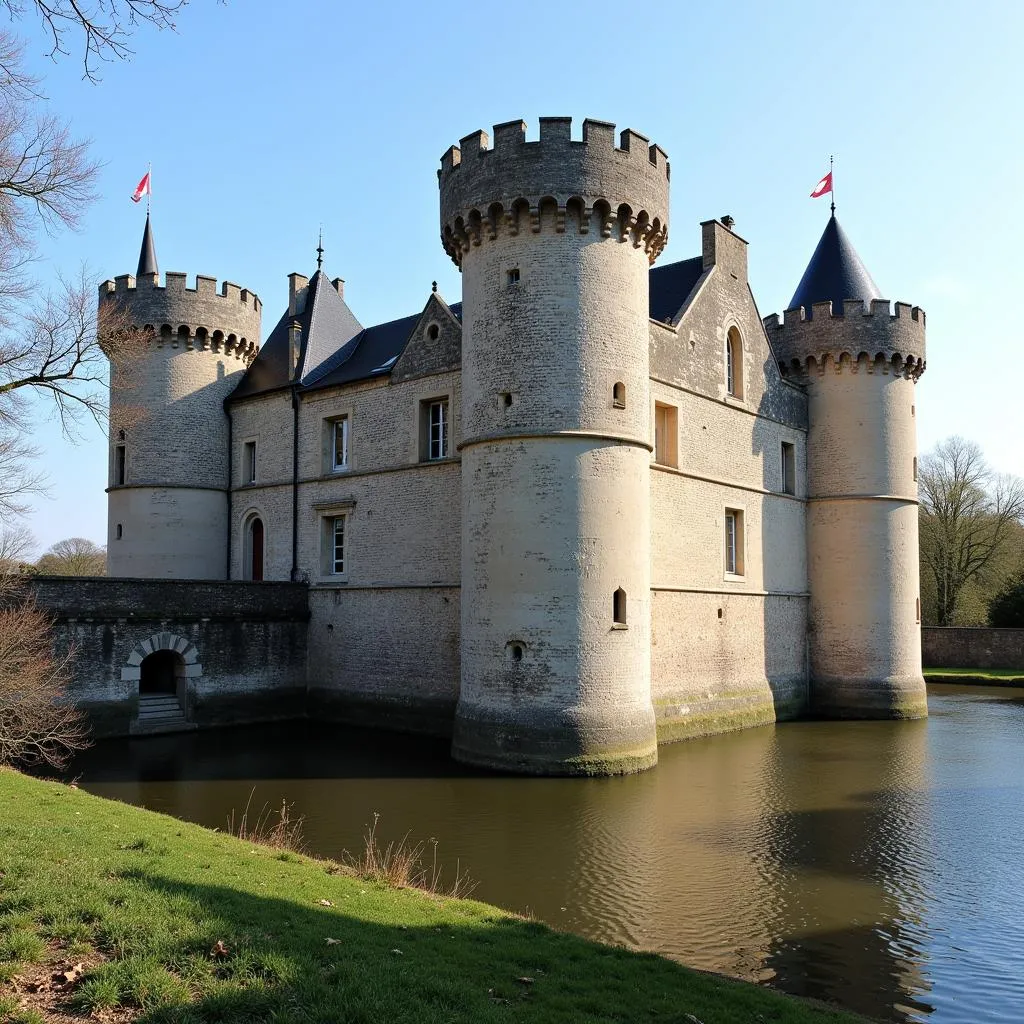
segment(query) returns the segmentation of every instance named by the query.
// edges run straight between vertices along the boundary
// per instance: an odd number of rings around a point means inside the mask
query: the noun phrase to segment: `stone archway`
[[[188,708],[187,691],[190,681],[202,677],[202,665],[195,645],[188,639],[169,632],[162,632],[153,635],[135,646],[121,672],[122,681],[136,683],[138,695],[138,715],[132,731],[163,731],[186,726]]]

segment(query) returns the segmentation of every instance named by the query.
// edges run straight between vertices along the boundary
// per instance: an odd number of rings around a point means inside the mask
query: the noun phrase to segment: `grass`
[[[0,1023],[47,1020],[26,993],[25,980],[84,963],[85,974],[55,1005],[102,1018],[161,1024],[273,1021],[277,1024],[351,1024],[444,1022],[448,1024],[613,1024],[851,1024],[862,1019],[824,1006],[683,967],[658,956],[599,945],[481,904],[359,878],[337,865],[255,843],[0,769]]]
[[[926,681],[954,683],[978,683],[990,685],[1024,686],[1024,670],[1008,669],[939,668],[925,668],[923,673]]]

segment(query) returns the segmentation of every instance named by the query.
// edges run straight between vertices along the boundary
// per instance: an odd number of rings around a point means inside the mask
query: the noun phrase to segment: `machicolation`
[[[861,300],[845,300],[841,314],[833,312],[833,304],[828,301],[813,304],[810,313],[803,307],[786,310],[782,321],[777,313],[764,318],[764,325],[783,375],[789,377],[807,376],[814,372],[823,373],[829,367],[839,372],[891,373],[917,379],[925,370],[925,313],[919,307],[897,302],[893,313],[889,299],[876,299],[869,302]]]
[[[168,271],[165,286],[160,286],[158,274],[144,275],[138,279],[127,274],[104,282],[99,287],[99,302],[115,302],[127,310],[132,320],[155,346],[214,352],[234,356],[248,365],[259,351],[261,316],[261,302],[256,294],[225,280],[218,291],[216,278],[197,274],[195,288],[186,287],[187,274]]]
[[[631,129],[620,132],[617,146],[614,124],[590,119],[584,120],[582,141],[571,139],[571,117],[544,117],[540,119],[540,141],[526,142],[526,122],[512,121],[495,126],[493,148],[485,131],[473,132],[443,154],[438,174],[441,197],[441,236],[446,252],[460,267],[466,250],[505,231],[512,235],[528,230],[539,234],[545,224],[558,233],[572,226],[583,235],[591,230],[643,248],[652,264],[667,243],[669,164],[665,151]]]

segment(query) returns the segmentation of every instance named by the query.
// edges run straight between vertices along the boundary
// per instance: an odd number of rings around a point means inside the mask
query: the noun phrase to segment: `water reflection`
[[[73,769],[87,789],[222,828],[230,809],[289,801],[304,817],[310,847],[331,857],[360,846],[363,827],[379,812],[385,840],[409,831],[415,839],[438,838],[444,864],[470,868],[482,899],[525,912],[586,936],[656,950],[686,962],[835,1002],[883,1020],[948,1022],[1024,1019],[1019,984],[1024,933],[1024,905],[1012,846],[1024,829],[1024,769],[1019,753],[1024,721],[1024,692],[985,694],[944,688],[933,699],[932,719],[910,723],[804,723],[765,728],[663,748],[657,771],[612,780],[518,779],[462,768],[448,759],[447,743],[308,723],[102,745],[82,758]],[[993,878],[1000,881],[1001,910],[991,908]],[[966,991],[985,992],[984,1005],[963,1000]],[[988,912],[1000,919],[999,933],[985,923]]]

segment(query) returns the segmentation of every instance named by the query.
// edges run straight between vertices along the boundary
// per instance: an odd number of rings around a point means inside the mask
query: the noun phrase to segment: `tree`
[[[82,576],[98,576],[106,574],[106,552],[104,548],[85,538],[75,537],[57,542],[46,551],[37,562],[37,569],[40,575]]]
[[[189,0],[92,0],[88,3],[76,0],[0,0],[0,9],[6,8],[12,20],[35,15],[52,45],[50,56],[69,55],[68,36],[79,37],[83,53],[84,77],[96,81],[98,63],[131,57],[133,52],[127,44],[131,34],[141,23],[148,23],[160,29],[174,29],[174,15],[186,5]]]
[[[919,477],[921,566],[934,590],[937,626],[954,625],[960,600],[969,584],[986,580],[1024,516],[1024,480],[995,473],[987,464],[980,448],[976,443],[954,436],[939,443],[933,452],[921,460]]]
[[[27,513],[27,497],[43,488],[41,475],[32,468],[37,454],[30,443],[31,397],[51,401],[67,436],[81,415],[101,422],[106,406],[104,382],[107,360],[122,364],[135,347],[123,315],[106,307],[96,317],[94,291],[85,271],[76,278],[64,278],[48,294],[32,280],[31,269],[38,252],[38,234],[74,227],[92,197],[97,168],[83,140],[75,139],[66,124],[46,108],[36,80],[25,72],[22,44],[9,33],[0,32],[0,764],[59,764],[87,742],[83,719],[66,698],[73,650],[56,657],[51,644],[52,623],[27,590],[21,563],[29,542],[13,521]],[[85,78],[95,81],[100,62],[129,57],[129,35],[142,23],[173,29],[172,17],[188,0],[0,0],[12,21],[37,18],[52,45],[51,57],[68,53],[69,42],[76,37],[82,48]],[[62,571],[104,572],[101,548],[72,538],[69,550],[49,552],[43,560],[63,558]]]
[[[36,765],[63,766],[72,754],[88,745],[85,717],[66,698],[74,652],[70,649],[61,657],[55,655],[52,643],[52,622],[25,591],[24,580],[0,568],[0,766],[26,767]]]
[[[994,598],[989,608],[988,623],[991,627],[1000,628],[1024,628],[1024,571],[1010,579],[1004,587]]]

